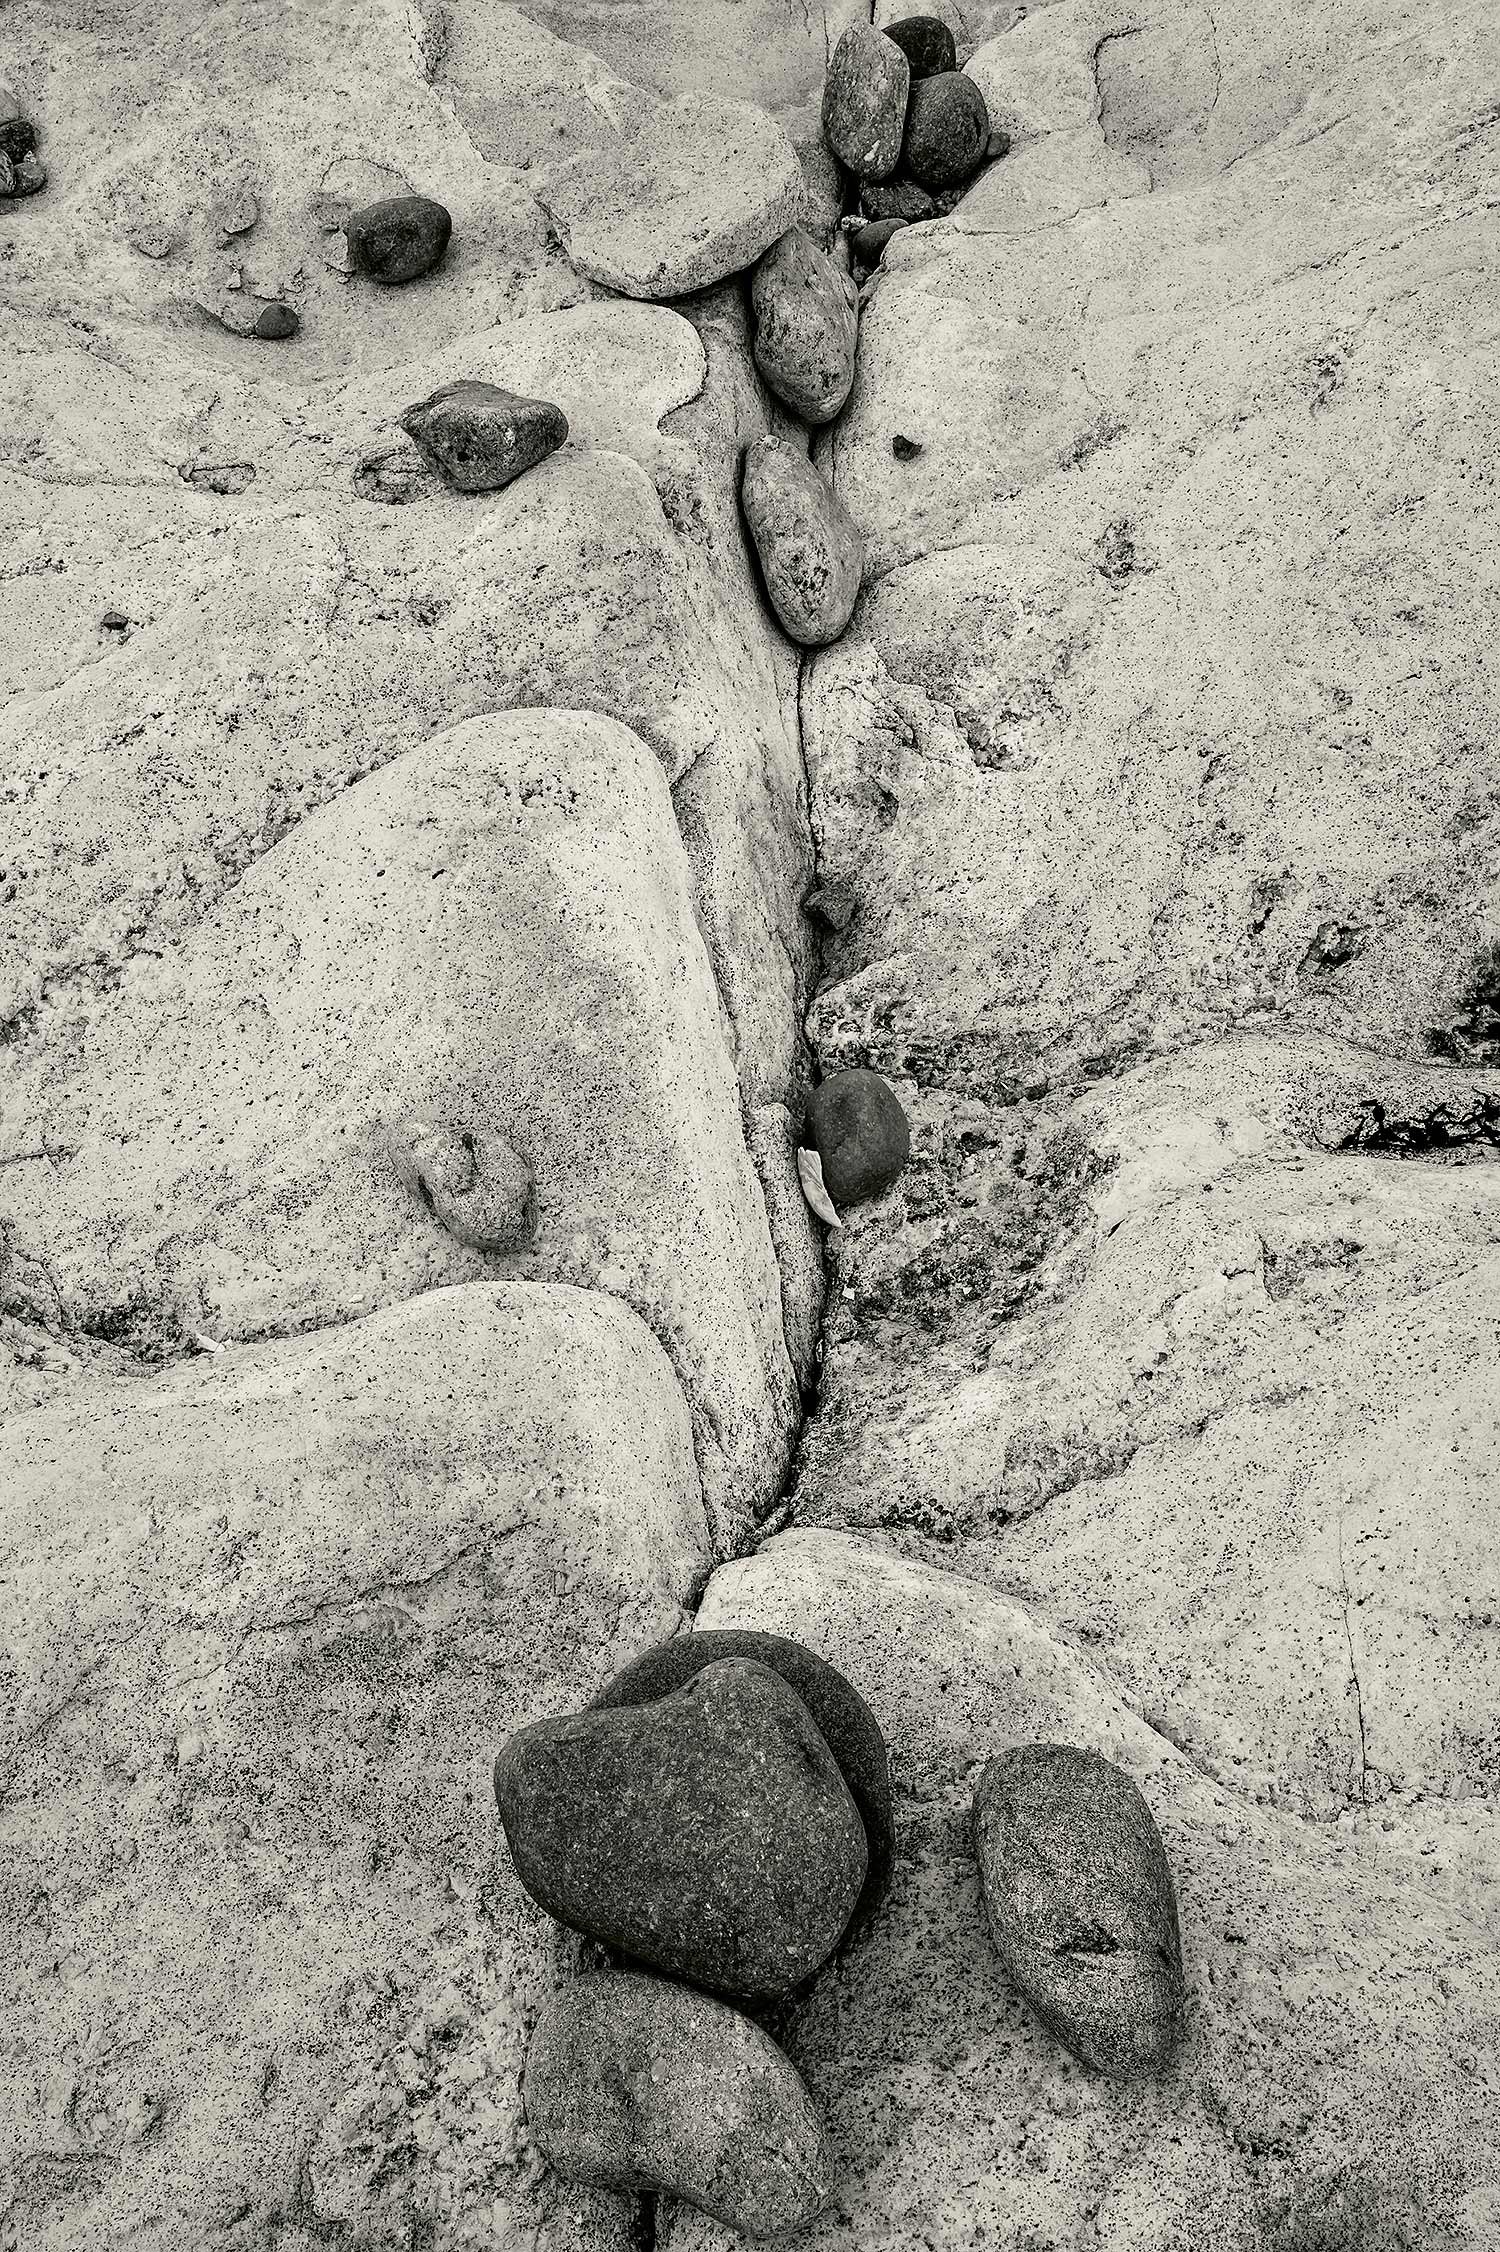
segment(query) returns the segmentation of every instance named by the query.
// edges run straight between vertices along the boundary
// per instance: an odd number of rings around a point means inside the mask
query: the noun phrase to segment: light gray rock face
[[[706,287],[749,266],[797,218],[805,191],[802,169],[787,134],[768,115],[748,105],[692,96],[664,103],[637,96],[618,105],[618,137],[570,158],[548,175],[539,192],[544,205],[562,234],[571,261],[582,274],[632,297],[661,300]]]
[[[741,502],[759,562],[766,595],[788,638],[804,646],[819,646],[837,639],[846,629],[859,595],[865,551],[859,529],[841,500],[812,463],[785,439],[768,435],[747,449],[741,477]]]
[[[824,2132],[799,2077],[766,2033],[727,2005],[664,1981],[626,1974],[577,1978],[546,2002],[528,2049],[524,2086],[528,2129],[563,2180],[665,2191],[752,2240],[783,2235],[807,2226],[831,2199],[832,2166]]]
[[[817,425],[833,420],[845,404],[854,380],[858,320],[853,288],[847,276],[799,227],[790,229],[757,263],[750,288],[755,319],[754,362],[773,391],[805,421]]]

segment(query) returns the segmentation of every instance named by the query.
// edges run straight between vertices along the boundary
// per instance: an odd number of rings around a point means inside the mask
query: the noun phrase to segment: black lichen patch
[[[1439,1105],[1420,1117],[1391,1117],[1382,1103],[1373,1099],[1362,1105],[1358,1123],[1334,1146],[1338,1151],[1410,1157],[1437,1157],[1460,1152],[1483,1155],[1500,1148],[1500,1095],[1482,1094],[1466,1107]]]

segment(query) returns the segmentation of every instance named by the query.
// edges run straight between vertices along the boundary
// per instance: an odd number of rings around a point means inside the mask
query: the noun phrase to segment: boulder
[[[831,421],[844,407],[854,380],[858,319],[842,270],[798,228],[791,228],[759,261],[752,276],[751,297],[755,323],[753,350],[756,364],[771,389],[805,421],[814,425]]]
[[[746,449],[741,479],[741,505],[754,544],[767,597],[789,639],[805,646],[823,645],[838,638],[851,619],[862,581],[864,552],[862,536],[839,496],[805,457],[782,438],[768,434]]]
[[[905,168],[920,186],[932,192],[954,188],[969,180],[986,156],[992,130],[983,94],[975,79],[953,70],[923,79],[912,89],[901,156]]]
[[[899,1176],[910,1157],[910,1130],[901,1102],[884,1078],[871,1070],[855,1068],[833,1074],[813,1091],[808,1100],[806,1135],[822,1161],[824,1183],[836,1206],[846,1206],[885,1194]]]
[[[553,403],[529,398],[487,382],[469,379],[446,384],[402,414],[401,426],[451,487],[464,493],[484,493],[501,490],[564,443],[568,434],[567,416]]]
[[[354,211],[344,224],[351,270],[388,285],[401,285],[427,276],[443,261],[452,235],[452,216],[443,204],[427,196],[411,195],[383,199]]]
[[[901,48],[868,25],[852,25],[842,34],[830,60],[822,100],[822,128],[829,148],[848,170],[863,179],[878,180],[892,173],[900,157],[911,73]]]
[[[907,59],[912,82],[957,70],[957,58],[954,35],[947,23],[937,16],[918,14],[901,18],[880,27],[886,37],[898,46]]]

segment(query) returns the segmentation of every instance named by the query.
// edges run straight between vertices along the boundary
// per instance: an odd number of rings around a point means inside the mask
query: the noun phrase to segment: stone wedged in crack
[[[870,1069],[854,1068],[830,1075],[808,1098],[806,1139],[819,1153],[829,1194],[840,1208],[881,1195],[894,1183],[910,1157],[910,1131],[900,1100],[883,1077]]]
[[[466,379],[447,384],[405,411],[400,425],[452,488],[470,494],[499,491],[560,447],[568,436],[567,418],[556,404],[524,396],[480,380]]]
[[[452,216],[441,202],[418,194],[383,199],[354,211],[344,225],[351,270],[388,285],[405,284],[429,274],[443,261],[451,238]]]
[[[618,140],[588,149],[558,165],[538,189],[538,199],[554,221],[575,269],[635,299],[663,300],[712,285],[750,266],[796,219],[807,197],[806,177],[790,140],[778,122],[753,106],[694,95],[675,101],[638,101],[624,116]]]
[[[852,253],[864,268],[873,268],[881,263],[884,251],[890,240],[909,223],[905,220],[894,217],[871,222],[853,232],[851,238]]]
[[[840,1671],[803,1644],[789,1637],[750,1630],[722,1629],[678,1635],[642,1653],[610,1681],[590,1703],[593,1710],[645,1705],[674,1692],[709,1666],[728,1658],[746,1659],[773,1670],[797,1694],[836,1761],[862,1821],[867,1841],[868,1871],[855,1911],[861,1922],[877,1908],[889,1886],[894,1854],[895,1835],[887,1750],[880,1727],[868,1705]]]
[[[402,1120],[386,1129],[392,1162],[400,1178],[456,1240],[485,1254],[513,1252],[530,1247],[537,1239],[538,1203],[534,1170],[502,1136],[487,1129],[460,1127],[433,1120]]]
[[[933,191],[955,188],[968,180],[984,160],[992,131],[983,93],[975,80],[961,72],[953,71],[922,80],[913,88],[908,108],[902,158],[905,170],[924,188]]]
[[[836,641],[852,617],[863,574],[864,541],[845,505],[812,464],[784,440],[769,434],[747,448],[741,482],[741,503],[756,550],[768,598],[788,637],[807,647]]]
[[[533,2033],[524,2069],[523,2098],[529,2132],[555,2172],[571,2182],[668,2192],[755,2240],[804,2227],[826,2206],[834,2167],[825,2132],[799,2075],[768,2034],[727,2004],[658,1979],[629,1972],[577,1977],[547,2000]]]
[[[708,1667],[675,1692],[644,1706],[597,1710],[535,1723],[514,1735],[495,1761],[495,1796],[517,1874],[528,1892],[559,1921],[662,1971],[713,1990],[759,2000],[790,1992],[822,1964],[843,1935],[868,1873],[864,1825],[832,1752],[799,1697],[777,1673],[754,1662],[729,1658]]]
[[[892,173],[900,157],[911,75],[906,56],[887,36],[867,25],[852,25],[843,33],[830,61],[822,102],[822,123],[826,143],[847,169],[864,179],[880,179]]]
[[[935,75],[956,71],[957,53],[952,30],[942,19],[932,15],[916,14],[884,26],[884,35],[900,47],[907,59],[913,83]]]
[[[1135,1783],[1109,1759],[1075,1745],[1033,1742],[987,1762],[974,1798],[974,1839],[989,1926],[1008,1973],[1037,2014],[1085,2065],[1116,2078],[1147,2077],[1169,2066],[1182,2040],[1185,1991],[1175,1890],[1163,1842],[1149,1807]]]
[[[809,424],[830,422],[845,405],[854,380],[858,322],[841,271],[799,226],[788,230],[761,258],[752,277],[751,294],[755,323],[752,356],[770,388]]]

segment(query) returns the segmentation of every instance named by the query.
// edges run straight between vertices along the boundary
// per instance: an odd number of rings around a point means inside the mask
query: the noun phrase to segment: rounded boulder
[[[845,404],[854,380],[858,323],[840,270],[800,227],[789,230],[759,259],[750,285],[754,318],[753,357],[770,388],[810,425],[833,420]]]
[[[841,1208],[879,1196],[892,1186],[910,1158],[910,1130],[901,1102],[882,1075],[863,1067],[834,1073],[813,1091],[808,1103],[805,1139],[820,1157],[825,1185],[835,1205]]]
[[[1083,2063],[1112,2078],[1131,2079],[1159,2073],[1170,2064],[1182,2040],[1185,1990],[1176,1896],[1165,1848],[1148,1804],[1134,1782],[1109,1760],[1078,1746],[1042,1743],[1020,1746],[986,1764],[974,1798],[974,1841],[989,1926],[1007,1973],[1042,2021]]]
[[[899,46],[907,59],[912,81],[955,71],[957,67],[957,52],[951,28],[940,18],[929,14],[914,14],[883,27],[885,36]]]
[[[470,495],[502,490],[561,446],[568,436],[567,418],[556,404],[523,396],[484,381],[469,379],[448,384],[406,410],[400,424],[451,488]]]
[[[797,1694],[771,1668],[732,1658],[709,1666],[675,1692],[645,1705],[595,1710],[533,1724],[514,1735],[495,1762],[495,1796],[517,1874],[530,1895],[560,1922],[659,1970],[710,1989],[758,2000],[791,1992],[827,1959],[847,1926],[868,1872],[864,1824],[832,1753]]]
[[[804,455],[775,435],[766,435],[747,448],[741,482],[742,509],[754,544],[768,600],[789,638],[804,646],[824,645],[837,639],[848,624],[860,591],[864,562],[864,540],[843,502]]]
[[[351,270],[387,285],[403,285],[429,274],[441,263],[451,239],[452,219],[444,204],[418,194],[379,200],[352,213],[344,228]]]
[[[806,2227],[829,2201],[834,2171],[826,2134],[797,2071],[765,2032],[727,2004],[655,1978],[611,1972],[574,1979],[544,2005],[529,2046],[521,2089],[528,2127],[538,2148],[561,2178],[590,2185],[670,2193],[754,2240]]]
[[[908,110],[902,160],[905,171],[924,188],[934,192],[959,186],[969,180],[984,160],[990,139],[990,122],[984,96],[976,81],[962,72],[952,71],[922,80],[913,88]]]

